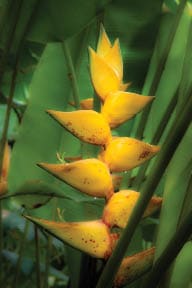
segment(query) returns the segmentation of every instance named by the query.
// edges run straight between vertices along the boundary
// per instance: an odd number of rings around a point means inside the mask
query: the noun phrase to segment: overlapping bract
[[[120,40],[116,39],[113,45],[111,43],[103,27],[101,27],[100,35],[96,52],[91,48],[89,48],[90,56],[90,69],[92,82],[96,92],[104,104],[102,111],[108,121],[111,128],[115,128],[129,119],[135,116],[135,114],[141,111],[154,97],[148,96],[143,96],[135,93],[125,92],[131,83],[123,84],[123,64],[119,41]]]

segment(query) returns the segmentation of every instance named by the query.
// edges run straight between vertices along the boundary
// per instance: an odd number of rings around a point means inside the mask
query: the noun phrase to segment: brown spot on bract
[[[148,150],[143,151],[140,155],[139,158],[139,160],[141,160],[147,158],[150,153],[150,151]]]

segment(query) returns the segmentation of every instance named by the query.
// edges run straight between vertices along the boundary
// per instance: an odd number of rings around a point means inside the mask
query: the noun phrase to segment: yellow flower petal
[[[104,57],[105,62],[109,64],[115,72],[120,81],[122,81],[123,75],[123,64],[121,52],[120,47],[119,41],[120,40],[116,39],[113,46],[109,51]]]
[[[102,162],[98,160],[93,158],[94,159],[86,159],[64,164],[57,164],[39,163],[38,165],[50,173],[74,187],[82,192],[95,197],[103,197],[110,198],[113,193],[113,186],[111,177],[108,169],[106,165]]]
[[[144,162],[152,157],[160,150],[160,146],[151,145],[133,138],[125,137],[114,137],[109,143],[104,151],[100,152],[99,159],[106,163],[111,171],[114,172],[120,172],[129,170],[140,165]]]
[[[62,241],[86,253],[87,253],[93,257],[100,258],[108,258],[111,254],[113,242],[108,228],[101,220],[90,221],[80,222],[58,222],[50,221],[42,219],[35,218],[28,216],[24,216],[28,219],[46,230],[58,238]]]
[[[103,216],[103,221],[108,225],[111,227],[116,226],[121,228],[125,228],[126,225],[136,203],[139,197],[140,193],[135,191],[129,190],[122,190],[118,192],[113,194],[113,195],[109,200],[107,204],[104,209]],[[143,217],[146,217],[152,214],[160,209],[162,202],[162,198],[153,196],[150,202],[144,213]]]
[[[103,102],[107,96],[110,92],[115,92],[119,90],[120,82],[120,80],[117,75],[113,68],[101,57],[98,55],[96,53],[92,48],[89,48],[90,58],[90,69],[92,82],[96,92]]]
[[[102,113],[107,120],[110,125],[110,127],[114,128],[125,122],[133,117],[139,112],[150,102],[155,98],[151,96],[143,96],[135,93],[118,91],[114,93],[110,93],[105,101],[103,106],[102,109]]]
[[[105,55],[109,52],[112,47],[111,43],[107,35],[103,26],[102,24],[100,28],[100,32],[97,48],[97,54],[103,57],[105,57]]]
[[[52,110],[48,110],[47,112],[64,127],[74,135],[80,139],[81,140],[92,144],[101,145],[105,145],[109,140],[111,136],[110,130],[109,126],[107,122],[101,114],[96,112],[92,110],[79,110],[71,112],[64,112]]]
[[[132,282],[137,279],[149,270],[153,263],[154,255],[155,251],[155,247],[153,247],[139,253],[133,254],[135,255],[128,256],[124,258],[115,277],[114,284],[115,287],[123,287],[123,286]]]

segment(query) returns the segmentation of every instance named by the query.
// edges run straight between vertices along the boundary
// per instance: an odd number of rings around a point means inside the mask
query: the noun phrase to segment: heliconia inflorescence
[[[77,222],[57,222],[26,216],[26,218],[37,224],[66,243],[89,254],[94,257],[107,259],[111,254],[118,239],[118,234],[112,233],[111,229],[115,226],[122,229],[126,226],[133,209],[137,202],[140,194],[136,191],[130,190],[122,190],[115,192],[119,188],[122,177],[120,174],[113,174],[129,170],[142,164],[157,154],[160,149],[159,146],[152,145],[136,139],[128,137],[113,137],[111,129],[117,127],[134,116],[153,100],[154,96],[146,96],[126,91],[131,83],[123,83],[123,64],[119,41],[117,38],[112,45],[102,25],[96,52],[91,48],[89,48],[90,61],[90,69],[91,79],[95,90],[101,102],[102,106],[100,113],[93,110],[93,98],[83,99],[80,103],[82,110],[68,112],[51,110],[47,110],[48,114],[61,125],[71,133],[82,141],[102,147],[96,158],[84,159],[78,156],[77,159],[68,157],[73,162],[69,163],[52,164],[50,163],[38,163],[39,166],[66,183],[77,189],[81,192],[93,197],[100,197],[105,198],[106,202],[101,219],[97,219],[93,221]],[[115,286],[122,285],[143,274],[151,264],[154,253],[154,247],[153,249],[144,251],[133,256],[129,256],[124,259],[115,278]],[[143,216],[146,217],[159,210],[163,199],[159,197],[152,197]],[[130,270],[133,275],[128,277],[126,272]]]

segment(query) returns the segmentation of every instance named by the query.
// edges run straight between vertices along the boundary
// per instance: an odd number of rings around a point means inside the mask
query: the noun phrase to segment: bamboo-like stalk
[[[66,39],[62,44],[62,46],[66,62],[68,69],[68,75],[71,82],[73,94],[73,97],[75,104],[76,109],[80,109],[80,101],[79,90],[78,86],[77,79],[73,62],[69,48],[67,41]]]
[[[175,19],[170,30],[170,33],[167,41],[167,45],[165,47],[163,51],[153,78],[150,89],[148,94],[151,95],[155,95],[159,82],[160,79],[164,69],[165,64],[171,48],[179,23],[183,12],[187,2],[187,0],[181,0],[176,14]],[[144,131],[149,115],[152,106],[151,102],[143,112],[141,116],[135,136],[137,138],[142,140],[143,136]]]
[[[152,196],[154,191],[158,185],[162,176],[172,157],[175,151],[186,131],[189,125],[191,120],[192,98],[192,88],[189,93],[190,96],[186,102],[183,110],[179,116],[174,122],[166,139],[164,146],[160,152],[151,170],[152,171],[150,176],[144,184],[141,191],[140,196],[136,205],[130,217],[127,225],[122,234],[112,255],[107,262],[96,288],[108,288],[112,287],[113,279],[116,272],[123,258],[128,246],[129,245],[136,228],[150,200]]]
[[[12,77],[10,89],[9,96],[7,100],[7,108],[4,123],[1,141],[0,142],[0,176],[1,174],[3,162],[3,158],[5,146],[7,140],[7,136],[11,111],[15,88],[16,84],[17,72],[17,68],[21,51],[22,46],[24,38],[29,28],[31,20],[32,20],[33,16],[33,14],[35,11],[38,1],[36,0],[32,6],[31,7],[31,13],[27,22],[22,36],[21,37],[18,49],[16,54],[14,67]],[[4,51],[3,50],[2,60],[0,64],[0,86],[2,81],[2,80],[5,70],[9,51],[11,48],[12,43],[15,33],[16,29],[19,19],[22,6],[24,0],[20,0],[13,3],[16,5],[15,10],[14,17],[10,33],[8,36],[7,42]],[[1,197],[0,200],[0,282],[1,284],[2,268],[2,249],[3,245],[2,232],[2,208]]]
[[[17,288],[18,284],[19,277],[20,273],[21,264],[23,256],[23,254],[25,247],[26,241],[29,225],[29,221],[25,220],[25,225],[23,235],[23,237],[20,243],[19,252],[18,258],[15,270],[16,271],[15,274],[13,283],[13,287]]]
[[[147,287],[153,288],[157,287],[158,284],[164,274],[169,267],[172,262],[178,254],[187,240],[190,236],[192,232],[192,211],[190,211],[185,217],[174,236],[173,236],[169,242],[161,255],[156,261],[148,278],[143,288],[149,288]]]
[[[36,272],[36,286],[37,288],[41,288],[41,277],[40,260],[40,249],[39,236],[38,229],[37,225],[34,224],[34,228],[35,240],[35,256],[36,260],[35,264]]]
[[[157,145],[163,135],[164,129],[164,128],[167,124],[171,116],[171,115],[175,108],[177,103],[178,97],[178,88],[171,100],[165,112],[162,116],[162,118],[160,122],[152,139],[151,143],[155,145],[156,143]],[[141,185],[150,162],[149,161],[145,163],[144,163],[140,168],[134,182],[133,183],[133,187],[137,190],[139,190]]]
[[[180,82],[180,84],[177,90],[171,100],[160,122],[152,139],[152,144],[157,144],[162,136],[164,131],[164,128],[168,122],[171,115],[175,108],[177,103],[180,104],[177,113],[179,115],[183,108],[185,104],[185,97],[183,103],[179,103],[183,97],[183,96],[188,95],[187,90],[191,89],[190,88],[190,83],[189,78],[192,61],[191,51],[192,41],[192,21],[191,21],[189,29],[188,37],[186,46],[186,50],[184,60],[182,71],[182,76]],[[136,189],[140,189],[141,184],[144,178],[146,170],[147,170],[149,163],[150,162],[147,162],[140,168],[136,178],[133,185]]]

